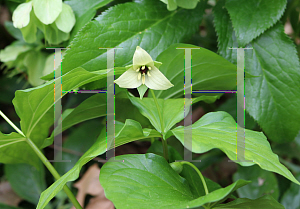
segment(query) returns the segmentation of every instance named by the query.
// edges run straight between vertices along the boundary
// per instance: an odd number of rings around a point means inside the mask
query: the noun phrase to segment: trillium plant
[[[64,0],[35,0],[19,1],[3,0],[3,7],[10,12],[11,20],[5,23],[5,34],[12,36],[3,43],[0,39],[0,45],[6,47],[0,51],[1,68],[0,89],[0,148],[0,209],[96,209],[181,209],[186,208],[209,209],[299,209],[300,173],[300,86],[299,59],[300,45],[299,2],[295,0],[259,0]],[[9,201],[2,189],[8,183],[20,201]]]

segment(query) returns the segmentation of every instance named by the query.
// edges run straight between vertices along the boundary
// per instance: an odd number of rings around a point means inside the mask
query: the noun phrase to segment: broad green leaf
[[[76,19],[76,23],[72,31],[70,36],[70,40],[73,40],[74,37],[78,32],[80,30],[96,15],[96,10],[106,5],[112,1],[113,0],[84,0],[86,1],[78,0],[72,0],[63,2],[71,6],[75,15]]]
[[[29,2],[20,4],[13,13],[12,20],[13,20],[13,24],[15,28],[22,28],[28,25],[30,20],[30,13],[32,9],[32,3],[31,1]]]
[[[235,65],[234,65],[215,53],[203,48],[198,49],[192,49],[192,78],[193,90],[232,90],[236,89],[236,79],[237,69]],[[175,87],[162,91],[157,91],[155,92],[158,97],[163,98],[182,97],[184,90],[184,61],[185,49],[176,49],[179,48],[200,48],[194,45],[184,44],[175,44],[172,45],[158,56],[156,60],[163,63],[159,69],[169,80]]]
[[[193,195],[186,180],[178,175],[169,165],[163,157],[150,153],[146,154],[134,155],[127,155],[117,156],[115,161],[109,161],[101,168],[99,180],[104,189],[106,197],[112,201],[116,207],[121,209],[134,208],[142,209],[151,207],[159,209],[164,208],[176,209],[179,208],[189,208],[201,206],[208,203],[224,200],[232,192],[238,188],[249,183],[246,181],[240,180],[225,188],[219,189],[212,192],[205,196],[200,197],[196,199]]]
[[[233,95],[217,108],[216,111],[224,111],[228,113],[236,120],[237,118],[237,94],[233,94]],[[245,124],[245,128],[253,130],[257,125],[257,124],[254,120],[249,114],[249,113],[245,111],[245,118],[244,116]]]
[[[44,24],[47,25],[53,23],[57,17],[58,17],[62,10],[62,0],[33,0],[33,6],[36,17]]]
[[[36,155],[29,145],[27,143],[25,137],[17,133],[13,132],[9,134],[4,134],[0,132],[0,162],[3,163],[7,164],[26,163],[32,165],[38,168],[39,166],[39,159],[36,158]]]
[[[97,94],[90,97],[84,101],[74,109],[73,109],[71,113],[66,116],[67,117],[62,120],[62,131],[63,131],[74,125],[84,121],[89,120],[94,118],[106,116],[107,106],[106,101],[106,97],[107,97],[106,93],[97,93]]]
[[[246,71],[255,76],[261,76],[250,78],[245,80],[246,110],[257,122],[271,140],[278,142],[283,142],[292,141],[298,133],[300,125],[300,111],[300,86],[299,61],[295,47],[291,41],[284,32],[282,24],[278,23],[253,41],[253,42],[246,47],[253,47],[253,50],[245,50],[245,67]],[[220,54],[231,62],[236,63],[236,50],[227,49],[230,47],[237,47],[236,38],[231,26],[229,16],[223,7],[224,1],[220,0],[215,8],[215,24],[219,39],[219,48]]]
[[[83,165],[87,163],[95,157],[104,153],[105,153],[107,145],[106,142],[106,128],[105,126],[97,140],[93,145],[78,161],[72,169],[55,182],[46,190],[42,193],[38,204],[37,209],[43,209],[48,203],[58,192],[62,190],[63,187],[67,182],[76,180],[79,176],[80,171]],[[141,139],[154,137],[158,137],[161,135],[154,130],[148,129],[142,129],[141,125],[137,122],[132,120],[127,120],[124,124],[116,121],[115,126],[115,147],[117,147],[130,142]]]
[[[244,0],[227,0],[225,5],[229,13],[234,29],[236,33],[236,37],[240,47],[243,47],[257,37],[276,23],[284,13],[287,1],[285,0],[278,0],[271,3],[269,0],[254,1]]]
[[[13,61],[22,53],[30,50],[32,47],[26,44],[19,41],[15,41],[10,45],[8,46],[4,49],[0,51],[0,58],[1,62],[6,62]]]
[[[269,195],[266,195],[262,197],[254,200],[253,200],[245,198],[240,198],[226,204],[221,204],[213,208],[214,209],[259,209],[284,209],[283,205],[282,205],[276,201],[273,197]]]
[[[198,174],[191,166],[185,164],[184,163],[182,172],[179,175],[186,179],[189,185],[189,187],[191,191],[194,196],[194,198],[199,198],[197,197],[205,196],[205,190],[202,182]],[[218,189],[222,188],[220,185],[213,181],[208,178],[204,177],[209,193]]]
[[[155,153],[153,154],[159,155],[163,157],[163,146],[161,141],[155,140],[151,145],[147,151],[147,153]],[[175,149],[171,146],[168,143],[168,155],[169,163],[175,162],[177,160],[183,160],[182,156],[178,153],[176,149]]]
[[[231,160],[236,160],[237,158],[236,154],[237,126],[236,122],[228,113],[219,111],[221,112],[214,112],[208,113],[192,125],[192,131],[193,135],[192,138],[193,142],[192,147],[192,152],[197,153],[203,153],[215,148],[222,150]],[[257,132],[245,129],[245,159],[254,161],[252,162],[237,162],[243,166],[249,166],[255,164],[259,165],[263,169],[277,173],[300,185],[300,184],[286,167],[280,163],[277,155],[273,153],[265,136],[262,132]],[[180,140],[180,142],[184,145],[184,127],[180,126],[170,131]]]
[[[104,12],[93,21],[87,24],[77,35],[70,45],[70,49],[67,50],[66,55],[63,61],[63,67],[62,72],[65,73],[79,66],[92,71],[103,69],[107,69],[107,62],[106,49],[98,49],[101,48],[124,48],[116,50],[115,57],[115,66],[124,66],[131,63],[136,46],[139,45],[149,53],[154,59],[171,44],[185,40],[195,33],[202,19],[202,15],[204,12],[206,1],[201,1],[195,10],[186,10],[180,9],[171,13],[167,11],[164,4],[156,1],[146,0],[138,3],[132,2],[117,5]]]
[[[202,196],[192,201],[187,205],[190,207],[195,207],[206,204],[207,203],[213,203],[209,205],[211,207],[216,204],[218,204],[226,200],[233,192],[242,187],[250,183],[251,182],[243,180],[239,180],[224,188],[218,189],[214,191],[209,193],[208,195]]]
[[[300,207],[300,200],[299,202],[300,196],[300,189],[299,185],[292,184],[289,189],[285,192],[281,200],[282,205],[287,209],[299,209]],[[300,182],[300,174],[299,175],[298,173],[297,178]]]
[[[14,27],[12,22],[8,21],[5,21],[4,25],[6,30],[8,31],[11,36],[18,40],[23,40],[23,37],[21,31],[17,28]]]
[[[75,24],[76,21],[75,16],[71,7],[67,4],[63,3],[62,6],[62,11],[59,15],[55,21],[55,23],[58,29],[66,33],[69,33],[72,29]]]
[[[249,167],[243,167],[239,166],[238,170],[233,176],[233,180],[235,181],[239,179],[251,180],[251,183],[237,190],[237,192],[240,198],[243,198],[256,199],[264,195],[268,194],[272,196],[273,198],[277,200],[279,196],[279,191],[278,184],[276,176],[272,173],[261,169],[259,166],[256,165]]]
[[[50,126],[54,123],[53,115],[54,95],[54,80],[53,80],[35,88],[25,89],[27,90],[16,91],[15,96],[13,103],[17,113],[21,120],[21,128],[24,134],[29,138],[40,148],[48,135]],[[75,89],[87,83],[106,77],[106,73],[102,71],[100,72],[89,72],[81,68],[77,68],[64,75],[60,78],[56,78],[56,82],[61,82],[60,79],[62,79],[62,89]],[[67,93],[63,93],[62,96],[63,96]]]
[[[184,119],[185,115],[187,115],[190,109],[189,105],[185,110],[184,103],[184,98],[174,99],[166,99],[168,100],[161,99],[157,99],[157,100],[163,120],[164,130],[161,130],[161,123],[156,105],[153,98],[145,98],[141,99],[130,95],[128,96],[133,105],[134,105],[138,108],[142,115],[148,118],[151,123],[155,128],[158,132],[163,133],[165,138],[166,133],[177,123]],[[200,101],[204,101],[210,103],[214,102],[217,98],[217,96],[202,96],[193,99],[192,102],[194,104]]]
[[[99,124],[99,120],[93,120],[82,124],[82,125],[77,128],[69,135],[67,139],[63,144],[63,148],[66,149],[74,151],[75,153],[62,152],[62,159],[65,160],[70,160],[72,161],[67,163],[63,162],[55,162],[54,165],[55,168],[61,176],[63,175],[73,168],[73,167],[79,159],[81,153],[85,153],[95,142],[100,133],[103,128],[103,124]],[[84,142],[83,144],[83,140],[84,138]]]
[[[33,11],[31,11],[30,14],[30,20],[31,20],[28,25],[22,28],[20,28],[21,32],[23,36],[23,39],[28,43],[32,43],[36,42],[37,38],[37,27],[34,20],[36,19],[35,15]]]
[[[33,50],[26,54],[26,55],[24,58],[24,65],[27,67],[28,71],[27,70],[28,75],[28,79],[29,83],[33,86],[38,86],[45,82],[41,79],[39,78],[43,76],[43,70],[45,66],[45,63],[47,54],[40,51],[37,51]]]
[[[13,165],[7,164],[5,166],[5,175],[14,191],[22,198],[35,205],[38,203],[39,197],[42,191],[46,190],[46,186],[44,168],[42,163],[36,155],[36,160],[39,161],[39,169],[27,164],[11,164]]]

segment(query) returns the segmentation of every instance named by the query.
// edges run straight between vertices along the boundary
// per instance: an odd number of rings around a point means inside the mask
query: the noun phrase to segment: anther
[[[151,67],[148,67],[148,70],[151,70]]]
[[[141,73],[138,73],[138,80],[142,79],[141,78]]]
[[[151,77],[150,72],[148,70],[147,75]]]
[[[139,68],[135,71],[138,72],[140,71],[140,68]]]
[[[145,74],[143,74],[142,80],[142,84],[145,84]]]
[[[144,70],[145,68],[145,66],[142,66],[141,69]]]

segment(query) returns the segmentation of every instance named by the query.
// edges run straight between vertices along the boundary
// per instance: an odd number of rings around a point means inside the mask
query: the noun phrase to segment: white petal
[[[138,46],[137,47],[133,57],[133,68],[136,69],[141,66],[146,65],[150,65],[150,66],[154,65],[153,62],[152,58],[151,57],[145,50]]]
[[[135,88],[139,87],[142,83],[142,81],[140,80],[138,80],[138,74],[140,74],[136,72],[131,68],[121,75],[115,82],[117,84],[122,88]]]
[[[145,80],[145,84],[148,88],[156,90],[165,90],[173,86],[169,80],[155,67],[152,67],[151,74],[151,78],[150,76],[146,76]]]
[[[75,16],[71,7],[67,4],[63,3],[62,6],[62,10],[61,12],[55,21],[55,23],[58,29],[66,33],[69,33],[75,24],[76,21]]]
[[[36,16],[40,21],[46,25],[53,23],[62,11],[62,0],[33,0],[32,3],[33,1],[34,12]]]
[[[32,9],[32,1],[31,1],[27,3],[23,3],[18,6],[13,13],[12,20],[13,20],[13,24],[15,28],[22,28],[28,25],[30,20],[30,13]]]

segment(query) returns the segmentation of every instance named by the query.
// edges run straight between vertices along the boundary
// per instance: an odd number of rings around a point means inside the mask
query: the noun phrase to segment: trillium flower
[[[125,68],[129,69],[119,77],[115,82],[117,84],[122,88],[136,88],[141,87],[144,85],[148,88],[155,90],[165,90],[173,86],[167,78],[160,72],[158,68],[163,63],[157,62],[152,60],[151,56],[143,49],[141,47],[137,46],[136,50],[133,57],[133,65],[128,66]]]

